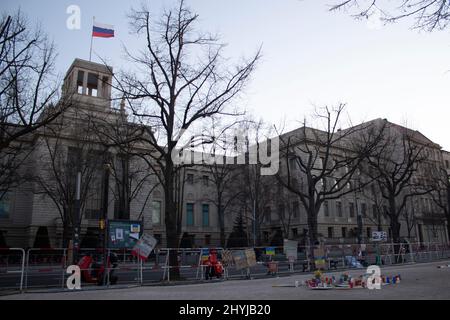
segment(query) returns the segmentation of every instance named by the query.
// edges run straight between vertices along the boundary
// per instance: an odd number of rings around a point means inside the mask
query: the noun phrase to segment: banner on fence
[[[384,241],[388,240],[387,239],[387,233],[384,231],[373,231],[372,234],[372,238],[371,240],[375,242]]]
[[[226,267],[227,267],[233,264],[233,256],[231,251],[229,250],[223,250],[222,255],[222,264]]]
[[[315,248],[314,251],[315,263],[315,267],[318,269],[325,269],[326,265],[326,260],[325,251],[322,245],[318,248]]]
[[[247,266],[249,267],[254,266],[258,263],[256,261],[256,257],[254,249],[247,249],[245,250],[245,254],[247,261]]]
[[[132,252],[133,255],[138,256],[143,260],[147,260],[148,256],[150,255],[157,243],[157,239],[150,235],[144,234],[142,236],[136,244],[133,249]]]
[[[270,256],[274,256],[275,254],[275,248],[273,247],[267,247],[265,250],[265,254]]]
[[[283,250],[284,254],[285,254],[289,261],[296,261],[298,253],[297,255],[298,242],[296,241],[285,239],[284,238],[284,243]]]
[[[254,250],[252,249],[248,249],[244,250],[237,250],[232,253],[234,263],[237,270],[245,269],[255,265],[257,264],[256,260],[256,256]]]
[[[232,255],[236,270],[239,270],[247,268],[247,261],[244,250],[236,250],[238,251],[233,251]]]

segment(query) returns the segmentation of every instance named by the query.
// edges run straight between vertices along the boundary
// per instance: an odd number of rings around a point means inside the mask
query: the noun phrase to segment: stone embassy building
[[[91,137],[107,132],[108,124],[128,123],[123,105],[117,109],[113,108],[111,101],[112,68],[75,58],[64,79],[63,94],[73,94],[73,105],[65,111],[55,123],[32,134],[24,140],[31,151],[20,171],[30,178],[27,182],[9,191],[0,203],[0,238],[7,247],[27,247],[49,245],[54,248],[61,248],[64,229],[64,220],[73,213],[73,194],[77,171],[82,170],[81,185],[82,211],[81,234],[82,246],[90,247],[99,234],[99,222],[102,212],[106,211],[108,219],[120,219],[143,220],[145,232],[152,234],[165,245],[163,192],[156,178],[139,157],[126,158],[119,150],[106,145],[105,140]],[[216,207],[213,200],[214,187],[210,172],[201,166],[186,168],[186,180],[183,191],[183,213],[182,224],[183,232],[189,235],[193,246],[219,246],[219,222]],[[322,207],[318,217],[319,233],[327,243],[354,242],[358,215],[362,217],[363,241],[368,241],[372,231],[379,229],[389,232],[389,221],[383,216],[376,220],[374,203],[355,194],[348,194],[339,199],[326,202]],[[290,239],[301,239],[307,227],[306,215],[299,200],[285,189],[276,189],[274,194],[260,209],[263,215],[258,230],[261,245],[278,244],[274,239],[279,239],[288,233]],[[424,212],[437,210],[429,196],[425,195],[409,205],[415,208],[415,224],[409,231],[402,222],[402,235],[412,241],[425,242],[448,242],[447,223],[442,217],[437,220],[425,219]],[[249,240],[253,239],[252,215],[256,214],[236,201],[225,218],[225,232],[227,236],[231,233],[237,215],[241,215]],[[427,145],[435,165],[449,168],[450,155],[418,132],[414,132],[415,139]],[[130,146],[133,154],[138,153],[143,146],[137,144]],[[288,134],[301,134],[300,128]],[[286,215],[290,217],[288,226],[284,223]],[[105,168],[105,157],[108,153],[108,163]],[[403,127],[391,124],[396,130]],[[283,207],[277,200],[283,198]],[[80,153],[84,160],[80,162]]]

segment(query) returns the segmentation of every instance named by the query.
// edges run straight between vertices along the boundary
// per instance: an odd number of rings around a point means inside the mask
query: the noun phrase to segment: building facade
[[[81,240],[84,247],[94,246],[100,234],[99,220],[103,219],[136,220],[143,221],[144,232],[152,234],[165,246],[164,193],[157,178],[138,154],[144,147],[138,143],[126,147],[133,152],[128,153],[110,142],[121,138],[122,132],[116,137],[112,128],[119,127],[129,128],[134,126],[128,120],[122,103],[116,109],[111,96],[112,68],[92,62],[76,59],[69,69],[64,80],[63,94],[72,96],[72,105],[66,109],[55,123],[34,133],[25,140],[31,151],[19,171],[29,178],[27,182],[7,192],[0,202],[0,229],[3,246],[18,247],[49,246],[57,249],[65,245],[62,241],[68,222],[75,213],[73,205],[77,187],[77,176],[80,171]],[[249,184],[244,178],[250,165],[236,165],[235,169],[238,173],[229,187],[243,192],[232,194],[232,204],[225,209],[224,228],[227,239],[236,226],[237,216],[242,217],[242,226],[245,230],[248,245],[282,245],[282,238],[288,238],[303,241],[308,228],[305,210],[299,198],[281,186],[277,185],[275,177],[267,177],[261,180],[267,187],[261,194],[257,202],[243,184]],[[197,165],[183,170],[182,225],[182,240],[186,246],[205,247],[220,245],[220,227],[214,175],[208,167]],[[362,242],[369,242],[373,231],[385,231],[390,234],[390,222],[375,202],[360,192],[353,192],[336,199],[324,201],[318,215],[318,234],[327,243],[355,243],[357,235],[359,217],[362,222]],[[412,199],[405,207],[413,219],[402,218],[401,236],[413,242],[448,242],[447,223],[429,195],[423,194]],[[450,174],[450,154],[418,132],[414,132],[415,143],[426,146],[430,171],[443,165]],[[301,128],[288,134],[301,136]],[[403,127],[391,124],[393,130],[403,130]],[[280,163],[286,163],[286,159],[280,158]]]

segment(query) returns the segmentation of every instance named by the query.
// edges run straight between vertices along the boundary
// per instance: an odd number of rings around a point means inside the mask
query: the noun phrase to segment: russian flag
[[[94,37],[109,38],[114,37],[114,26],[105,24],[97,23],[99,22],[94,22],[92,36]]]

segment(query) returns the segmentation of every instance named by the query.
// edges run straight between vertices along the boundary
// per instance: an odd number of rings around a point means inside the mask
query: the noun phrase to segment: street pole
[[[357,234],[358,244],[360,245],[362,241],[362,227],[363,229],[362,222],[362,216],[358,206],[358,199],[355,192],[355,208],[357,215],[357,226],[358,230]]]
[[[104,171],[105,169],[104,176],[104,181],[103,186],[104,188],[103,193],[102,216],[103,223],[101,225],[103,228],[102,233],[103,237],[102,241],[103,251],[103,264],[105,272],[104,272],[103,277],[104,281],[106,279],[105,275],[109,272],[108,267],[107,259],[108,261],[107,252],[107,246],[108,240],[107,242],[108,237],[107,232],[108,228],[107,227],[107,219],[108,215],[107,213],[108,209],[109,191],[109,164],[105,162]]]
[[[79,240],[80,226],[80,213],[81,183],[81,172],[77,172],[76,187],[75,208],[75,215],[73,219],[73,224],[74,228],[73,233],[73,262],[75,265],[78,261]]]
[[[253,205],[253,247],[256,247],[256,200],[254,200]]]

